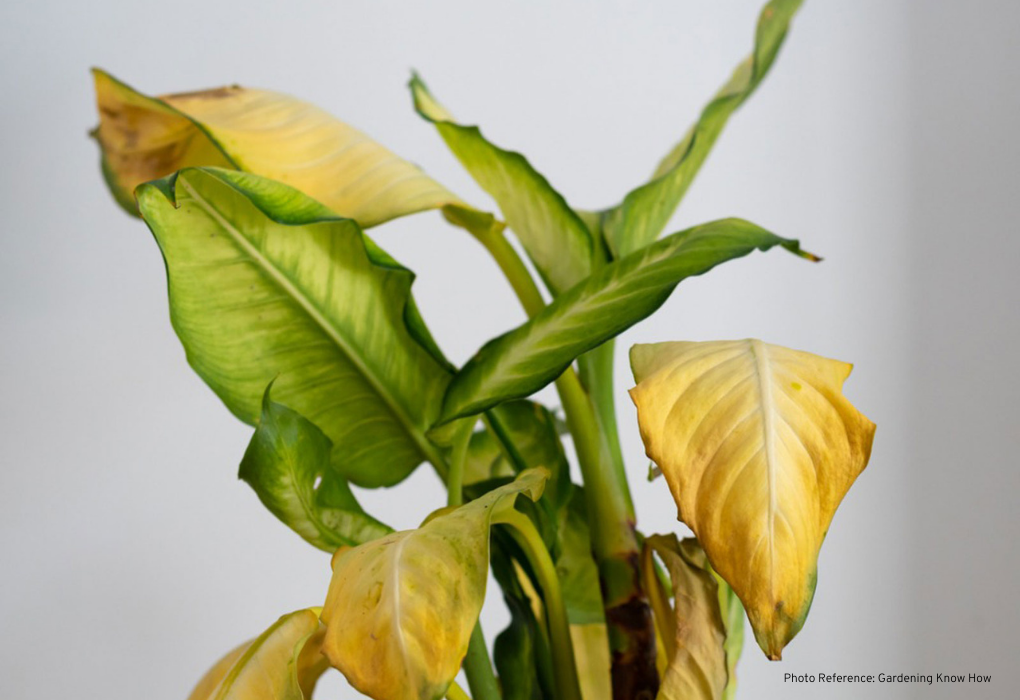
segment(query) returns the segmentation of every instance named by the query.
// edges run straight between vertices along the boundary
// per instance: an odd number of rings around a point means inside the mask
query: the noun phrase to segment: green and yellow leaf
[[[416,109],[420,115],[435,126],[453,153],[478,183],[497,202],[509,227],[514,231],[554,296],[563,292],[590,274],[593,262],[593,240],[587,226],[543,176],[535,170],[523,155],[500,148],[487,141],[477,126],[463,126],[455,122],[447,110],[438,103],[416,75],[410,85]]]
[[[443,464],[424,432],[435,421],[450,373],[419,316],[410,292],[413,276],[368,239],[353,220],[337,218],[317,202],[282,184],[241,172],[215,169],[189,169],[170,179],[140,186],[138,203],[162,250],[167,266],[171,320],[193,367],[238,418],[253,425],[260,416],[264,389],[275,377],[274,397],[318,426],[333,445],[331,461],[338,473],[364,486],[391,485],[401,480],[425,459]]]
[[[658,554],[670,572],[674,594],[674,610],[675,622],[670,631],[674,635],[669,646],[669,659],[657,699],[662,700],[719,700],[723,695],[727,682],[727,661],[724,645],[726,633],[719,606],[717,585],[704,552],[694,538],[678,542],[676,536],[652,535],[647,540],[647,545]]]
[[[622,257],[651,243],[664,229],[732,114],[756,89],[770,69],[782,44],[793,16],[804,0],[772,0],[762,9],[757,26],[755,46],[751,55],[737,67],[731,78],[717,93],[685,136],[661,162],[649,182],[631,191],[619,206],[604,212],[602,220],[603,234],[615,256]]]
[[[549,472],[539,469],[525,471],[513,482],[455,509],[441,511],[416,530],[399,532],[352,549],[339,551],[333,558],[333,576],[322,615],[327,628],[323,650],[333,666],[339,669],[353,686],[376,700],[434,700],[444,694],[459,670],[484,600],[489,560],[489,531],[494,515],[513,506],[517,496],[522,493],[537,501]]]
[[[276,92],[234,86],[155,97],[145,96],[99,69],[93,71],[100,122],[94,133],[102,149],[103,171],[117,200],[130,212],[138,214],[132,193],[138,185],[188,167],[211,166],[238,169],[283,182],[316,199],[337,214],[357,220],[365,228],[408,214],[459,203],[457,198],[414,165],[402,159],[365,134],[309,103]]]
[[[577,357],[622,332],[658,309],[682,279],[702,274],[721,263],[747,255],[756,249],[765,250],[778,246],[805,257],[814,258],[801,252],[797,241],[781,238],[749,222],[738,219],[725,219],[700,225],[672,235],[627,257],[600,268],[587,279],[559,297],[529,321],[483,346],[455,377],[446,393],[440,423],[478,413],[506,400],[526,397],[556,379]]]
[[[271,400],[269,386],[263,399],[261,418],[240,465],[239,476],[251,486],[267,509],[312,545],[331,553],[342,546],[352,546],[384,536],[393,530],[365,513],[356,500],[347,483],[334,469],[331,463],[332,443],[316,426],[296,412]]]
[[[718,574],[729,583],[744,605],[759,645],[770,659],[779,659],[783,648],[803,626],[815,590],[818,553],[837,506],[868,462],[875,426],[843,397],[842,386],[851,369],[849,364],[753,340],[708,342],[672,342],[634,346],[630,358],[637,386],[631,390],[647,455],[661,467],[678,506],[680,519],[694,531]]]
[[[229,652],[202,678],[188,700],[309,700],[317,680],[329,665],[320,648],[326,629],[319,623],[318,609],[306,609],[285,615],[256,639]]]

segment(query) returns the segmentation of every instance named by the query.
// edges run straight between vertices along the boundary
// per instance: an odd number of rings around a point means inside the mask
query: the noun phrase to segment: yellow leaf
[[[458,672],[483,603],[487,578],[490,524],[494,514],[512,507],[517,494],[524,493],[537,501],[549,472],[543,468],[524,471],[516,480],[462,506],[437,514],[416,530],[398,532],[334,555],[333,575],[322,616],[327,628],[323,649],[331,664],[340,670],[355,688],[377,700],[434,700],[443,695]]]
[[[316,199],[341,216],[353,218],[366,228],[406,214],[449,206],[448,216],[462,204],[456,197],[414,165],[402,159],[371,138],[315,106],[289,96],[265,90],[234,86],[155,97],[145,96],[100,70],[94,70],[95,88],[101,122],[94,133],[102,148],[104,173],[117,200],[132,213],[138,214],[132,195],[136,186],[190,166],[219,166],[246,171],[285,183]]]
[[[677,342],[634,346],[630,356],[637,386],[631,390],[647,454],[662,469],[679,509],[679,518],[693,530],[718,574],[729,583],[744,605],[759,645],[770,659],[779,659],[783,648],[803,626],[814,593],[818,553],[837,506],[868,462],[875,426],[842,396],[842,385],[852,369],[849,364],[753,340],[709,342]]]
[[[190,695],[188,700],[306,700],[311,697],[316,682],[328,665],[320,649],[325,630],[320,623],[317,609],[307,609],[285,615],[255,640],[241,645],[224,656],[201,680]]]
[[[674,624],[671,630],[674,636],[667,667],[658,696],[658,700],[719,700],[726,688],[728,676],[726,653],[724,647],[726,633],[719,606],[718,588],[703,551],[696,540],[690,538],[678,543],[676,536],[653,535],[646,539],[646,545],[657,553],[670,572],[674,594]]]
[[[583,700],[612,700],[612,687],[610,671],[611,662],[609,648],[608,630],[604,623],[570,624],[570,636],[572,641]]]

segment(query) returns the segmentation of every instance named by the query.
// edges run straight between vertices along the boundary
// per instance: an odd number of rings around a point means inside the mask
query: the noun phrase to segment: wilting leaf
[[[460,126],[428,91],[423,82],[415,75],[410,84],[416,109],[422,117],[434,124],[451,150],[478,183],[498,204],[509,226],[516,234],[552,293],[559,294],[590,274],[592,267],[593,246],[592,237],[586,225],[542,175],[535,170],[523,155],[499,148],[485,139],[477,126]]]
[[[369,240],[352,220],[335,218],[319,204],[287,186],[244,173],[214,169],[189,169],[170,179],[140,186],[137,197],[147,224],[155,234],[167,263],[171,319],[194,369],[240,419],[253,425],[260,414],[262,393],[275,377],[274,397],[318,426],[333,443],[332,464],[345,476],[364,486],[390,485],[401,480],[425,458],[441,463],[424,433],[438,415],[440,399],[449,379],[448,369],[422,323],[410,293],[413,276]]]
[[[100,122],[94,133],[102,148],[104,174],[116,198],[129,212],[138,214],[132,193],[138,185],[191,166],[217,166],[246,171],[286,183],[325,204],[332,212],[354,219],[366,228],[403,215],[460,202],[457,198],[415,166],[402,159],[361,132],[311,104],[280,93],[234,86],[148,98],[102,71],[93,70]]]
[[[240,466],[239,476],[253,488],[261,501],[273,514],[311,544],[331,553],[341,546],[353,546],[388,534],[392,530],[364,513],[344,479],[333,470],[331,463],[332,443],[316,426],[296,412],[271,400],[270,387],[265,390],[261,418]]]
[[[724,645],[726,633],[719,606],[717,585],[702,549],[694,538],[678,542],[676,536],[652,535],[646,542],[659,556],[669,570],[674,593],[675,641],[671,648],[671,654],[658,696],[658,700],[717,700],[721,698],[727,683],[727,663]]]
[[[803,626],[814,593],[818,553],[837,506],[868,462],[875,426],[842,395],[842,385],[852,369],[849,364],[753,340],[709,342],[676,342],[634,346],[630,358],[637,386],[631,390],[648,456],[660,465],[679,508],[679,516],[696,534],[717,573],[731,585],[745,607],[759,645],[771,659],[779,659],[783,648]]]
[[[662,161],[649,182],[630,192],[620,205],[604,213],[602,224],[605,237],[617,257],[622,257],[651,243],[662,232],[733,112],[752,94],[768,72],[782,44],[791,20],[803,0],[772,0],[763,9],[758,22],[754,52],[739,65],[730,79],[703,110],[698,120],[681,141]]]
[[[560,581],[568,619],[572,625],[604,623],[605,619],[598,572],[594,559],[584,492],[581,487],[573,488],[568,507],[561,510],[557,530],[558,552],[555,562],[557,574]]]
[[[541,675],[551,675],[549,667],[540,670],[539,661],[543,652],[547,658],[543,660],[548,662],[548,645],[532,607],[532,603],[520,584],[518,570],[509,554],[507,544],[515,548],[510,537],[501,538],[499,532],[494,532],[491,543],[491,564],[494,577],[502,590],[504,599],[511,617],[510,624],[495,639],[493,649],[493,663],[499,676],[503,700],[540,700],[543,696]]]
[[[525,493],[536,501],[549,474],[544,469],[523,472],[517,480],[463,506],[441,512],[416,530],[400,532],[334,555],[333,576],[322,617],[327,626],[324,653],[356,689],[378,700],[434,700],[443,694],[458,671],[484,599],[489,557],[489,529],[494,514],[513,507],[517,494]]]
[[[564,294],[523,325],[486,344],[459,372],[447,390],[440,422],[478,413],[506,400],[528,396],[557,378],[578,356],[620,333],[658,309],[682,279],[704,273],[720,263],[746,255],[756,249],[766,250],[778,245],[801,255],[798,242],[779,237],[749,222],[737,219],[726,219],[701,225],[672,235],[623,259],[601,268],[585,281]]]
[[[307,609],[285,615],[256,639],[230,652],[207,673],[189,696],[189,700],[308,700],[319,677],[329,666],[320,650],[325,630],[320,624],[317,609]]]
[[[720,577],[713,571],[719,590],[719,603],[726,632],[725,647],[728,681],[725,691],[722,696],[723,700],[733,700],[736,692],[736,667],[742,651],[744,639],[744,620],[745,612],[742,604],[732,588]]]

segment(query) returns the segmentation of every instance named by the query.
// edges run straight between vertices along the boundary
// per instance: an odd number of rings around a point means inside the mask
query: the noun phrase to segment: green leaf
[[[505,553],[495,532],[492,541],[491,563],[494,577],[503,591],[503,596],[511,617],[510,624],[495,639],[493,650],[493,663],[499,676],[503,700],[540,700],[543,696],[540,678],[539,656],[543,653],[548,657],[548,642],[543,637],[530,602],[520,584],[517,571],[509,555]],[[551,659],[545,658],[545,663],[550,665]]]
[[[283,616],[256,639],[237,648],[227,654],[203,677],[189,696],[189,700],[307,700],[311,698],[316,682],[328,666],[320,651],[324,630],[319,621],[318,609],[305,609]]]
[[[129,213],[138,214],[132,193],[138,185],[188,167],[209,166],[233,168],[281,181],[318,200],[335,212],[354,219],[366,228],[409,213],[460,204],[460,200],[414,165],[402,159],[365,134],[309,103],[276,92],[234,86],[154,97],[145,96],[101,70],[93,70],[100,123],[93,133],[101,147],[103,171],[114,197]]]
[[[421,80],[415,75],[410,84],[416,109],[423,118],[434,124],[447,145],[480,186],[497,202],[509,226],[520,240],[553,295],[561,293],[589,275],[592,269],[593,239],[586,225],[542,175],[535,170],[522,154],[500,149],[485,139],[477,126],[460,126],[429,92]]]
[[[330,461],[332,445],[328,438],[312,423],[293,410],[271,400],[270,387],[265,390],[261,418],[240,466],[239,477],[251,486],[267,509],[312,545],[331,553],[341,546],[352,546],[384,536],[393,530],[364,513],[344,479],[333,470]]]
[[[489,533],[493,516],[513,507],[517,496],[523,493],[536,501],[549,474],[542,469],[525,471],[514,481],[462,506],[441,511],[416,530],[398,532],[334,555],[332,579],[322,616],[327,628],[323,649],[330,662],[343,673],[356,689],[378,700],[434,700],[442,695],[458,672],[484,600],[489,560]]]
[[[621,204],[603,213],[603,234],[616,257],[623,257],[650,244],[664,229],[733,112],[753,93],[770,69],[782,44],[793,16],[802,4],[802,0],[771,0],[762,11],[758,20],[754,52],[737,67],[731,78],[717,93],[685,136],[661,162],[649,182],[630,192]]]
[[[558,555],[555,562],[557,574],[561,582],[565,607],[571,625],[604,624],[605,620],[598,570],[594,560],[584,492],[582,488],[576,487],[573,491],[567,508],[562,510],[557,527]]]
[[[648,544],[660,557],[670,572],[674,594],[675,641],[657,700],[716,700],[721,697],[727,684],[727,661],[724,649],[725,629],[719,607],[718,588],[703,551],[694,538],[678,542],[676,536],[653,535],[646,539]]]
[[[564,294],[523,325],[486,344],[457,374],[447,390],[440,423],[478,413],[506,400],[528,396],[557,378],[579,355],[592,349],[650,315],[667,299],[676,285],[685,278],[701,274],[723,262],[746,255],[756,249],[765,251],[777,245],[800,255],[814,259],[810,254],[801,252],[797,241],[781,238],[749,222],[738,219],[725,219],[697,226],[670,236],[625,258],[601,268],[585,281]]]
[[[362,233],[354,221],[333,216],[320,205],[287,186],[244,173],[214,169],[189,169],[168,180],[144,185],[137,190],[140,209],[159,243],[167,264],[171,319],[192,366],[238,418],[253,425],[260,413],[263,390],[275,378],[274,397],[318,426],[334,445],[330,461],[340,474],[364,486],[391,485],[405,478],[424,458],[441,468],[442,458],[424,434],[438,414],[441,396],[449,380],[448,367],[426,331],[411,296],[412,273],[395,262]]]
[[[726,632],[724,647],[726,657],[728,680],[722,700],[733,700],[736,693],[736,666],[741,655],[744,639],[744,621],[745,611],[739,598],[733,590],[718,574],[713,571],[718,588],[719,603],[722,617]]]

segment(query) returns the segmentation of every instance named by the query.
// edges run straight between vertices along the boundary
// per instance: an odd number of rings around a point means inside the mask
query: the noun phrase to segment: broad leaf
[[[730,79],[703,110],[698,120],[681,141],[662,161],[649,182],[630,192],[620,205],[604,213],[602,224],[604,235],[615,255],[622,257],[651,243],[662,232],[712,148],[731,115],[755,90],[768,72],[782,44],[791,20],[803,0],[771,0],[762,11],[758,22],[754,52],[739,65]]]
[[[696,540],[690,538],[678,543],[676,536],[652,535],[646,542],[659,556],[669,571],[674,592],[675,640],[671,647],[671,654],[658,696],[658,700],[717,700],[722,697],[727,681],[727,661],[724,646],[726,632],[719,606],[717,585],[704,553]]]
[[[285,615],[256,639],[230,652],[207,673],[189,696],[189,700],[309,700],[317,680],[329,665],[320,650],[325,629],[320,624],[317,609],[307,609]]]
[[[334,555],[332,580],[322,616],[327,628],[323,651],[354,687],[377,700],[434,700],[444,693],[459,669],[484,600],[489,558],[489,531],[493,515],[513,506],[517,495],[523,493],[536,500],[549,473],[544,469],[524,471],[517,480],[458,508],[441,511],[416,530],[400,532]]]
[[[661,467],[678,506],[680,519],[694,531],[719,575],[731,585],[745,607],[759,645],[770,659],[779,659],[783,648],[803,626],[814,593],[818,553],[838,504],[868,462],[875,426],[843,397],[842,386],[851,369],[849,364],[753,340],[708,342],[676,342],[634,346],[630,359],[637,386],[631,390],[647,454]]]
[[[439,467],[443,462],[423,433],[438,415],[439,402],[449,378],[448,369],[424,327],[409,291],[414,277],[371,242],[353,221],[332,216],[319,204],[284,185],[239,172],[213,169],[189,169],[166,181],[143,185],[138,191],[139,205],[163,252],[167,267],[172,322],[194,369],[240,419],[253,425],[260,414],[263,391],[275,377],[274,397],[318,426],[333,444],[332,463],[341,474],[364,486],[390,485],[401,480],[426,457]]]
[[[477,127],[459,125],[433,97],[416,75],[410,83],[416,109],[421,116],[435,125],[441,136],[458,159],[478,183],[498,204],[508,225],[516,234],[552,293],[559,294],[590,274],[592,267],[593,246],[592,237],[586,225],[542,175],[535,170],[523,155],[499,148],[485,139]]]
[[[138,214],[132,193],[137,186],[190,166],[214,166],[238,169],[281,181],[320,201],[335,213],[354,219],[366,228],[406,214],[458,204],[457,198],[415,166],[402,159],[361,132],[311,104],[280,93],[234,86],[148,98],[102,71],[93,70],[100,122],[94,133],[102,149],[103,170],[114,196],[129,212]]]
[[[296,412],[270,399],[270,387],[266,390],[263,401],[261,418],[240,466],[239,476],[253,488],[261,501],[270,511],[312,545],[331,553],[341,546],[353,546],[385,535],[393,531],[365,513],[357,502],[346,481],[335,472],[331,464],[332,443],[316,426]]]
[[[679,282],[688,277],[703,274],[720,263],[746,255],[756,249],[767,250],[777,245],[807,257],[814,257],[801,252],[796,241],[781,238],[749,222],[738,219],[726,219],[701,225],[672,235],[623,259],[601,268],[586,280],[563,295],[523,325],[486,344],[459,372],[447,390],[440,423],[478,413],[506,400],[528,396],[554,380],[578,357],[647,317],[662,305]]]

